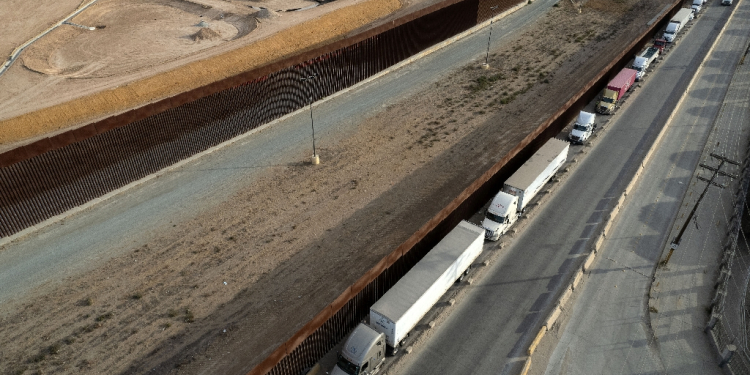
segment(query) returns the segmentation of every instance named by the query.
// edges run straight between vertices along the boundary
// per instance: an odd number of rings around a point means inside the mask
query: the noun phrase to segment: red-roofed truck
[[[610,81],[596,106],[596,111],[601,114],[611,114],[614,112],[617,103],[632,86],[634,84],[637,74],[636,70],[625,68],[620,71],[615,78]]]

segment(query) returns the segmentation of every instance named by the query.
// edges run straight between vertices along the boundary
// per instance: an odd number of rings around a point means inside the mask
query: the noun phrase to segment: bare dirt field
[[[240,194],[194,220],[176,226],[146,246],[135,248],[92,272],[66,280],[64,286],[37,290],[34,298],[0,307],[0,373],[134,373],[245,374],[385,255],[397,247],[564,102],[629,43],[666,4],[668,0],[588,0],[580,15],[570,2],[562,2],[491,56],[489,72],[469,65],[427,90],[390,107],[363,121],[357,132],[339,139],[322,152],[326,162],[315,167],[304,164],[274,168]]]
[[[0,152],[57,132],[79,126],[247,71],[313,47],[345,37],[348,33],[394,14],[403,4],[398,0],[340,0],[322,4],[307,0],[100,0],[69,21],[77,25],[96,28],[91,30],[68,24],[61,25],[29,46],[0,78]],[[45,9],[36,27],[30,27],[17,21],[34,13],[25,2],[0,15],[0,22],[8,20],[10,27],[3,27],[4,39],[0,43],[4,61],[13,49],[69,15],[78,5],[67,0],[38,6]],[[429,3],[429,0],[418,0],[403,3]]]

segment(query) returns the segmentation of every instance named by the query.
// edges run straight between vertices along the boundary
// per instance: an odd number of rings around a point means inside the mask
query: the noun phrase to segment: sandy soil
[[[389,107],[363,122],[356,133],[343,137],[321,152],[325,162],[315,168],[305,164],[275,168],[222,205],[189,222],[181,223],[145,247],[135,248],[93,272],[66,280],[64,286],[35,291],[35,298],[0,307],[0,373],[144,373],[155,368],[155,373],[242,374],[253,367],[368,269],[407,238],[558,107],[620,51],[668,1],[638,0],[590,0],[580,14],[566,1],[492,55],[490,72],[469,65],[424,92]]]
[[[88,123],[238,74],[316,46],[342,38],[352,31],[391,15],[401,7],[401,0],[339,0],[309,9],[290,12],[276,12],[318,4],[307,0],[272,0],[253,2],[242,0],[101,0],[72,19],[72,23],[97,28],[92,31],[69,25],[62,25],[32,44],[0,79],[0,152],[39,138]],[[190,37],[204,27],[214,31],[222,37],[197,41]],[[33,35],[9,28],[10,40],[23,40],[11,46],[11,50]],[[71,6],[61,2],[57,14],[59,20],[69,14]],[[21,7],[10,14],[21,19],[28,15],[26,7]]]

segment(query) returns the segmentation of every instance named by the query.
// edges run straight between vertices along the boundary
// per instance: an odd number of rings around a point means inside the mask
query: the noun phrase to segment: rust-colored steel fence
[[[6,156],[0,173],[0,237],[6,237],[96,198],[296,110],[305,105],[310,97],[315,101],[351,86],[431,46],[468,29],[476,24],[479,0],[451,1],[432,7],[430,12],[382,32],[272,73],[121,126],[108,124],[86,127],[45,140],[34,145],[49,150],[28,159],[21,155]],[[305,82],[300,79],[316,73],[318,77],[314,82]],[[35,153],[28,147],[17,151],[17,154]],[[102,127],[113,128],[100,133]],[[13,164],[6,161],[18,159]],[[66,145],[58,148],[55,143]]]
[[[404,243],[377,264],[287,341],[270,354],[265,360],[250,371],[247,375],[280,374],[297,375],[312,366],[340,341],[360,322],[369,315],[369,307],[373,304],[420,260],[437,242],[463,219],[477,212],[499,189],[503,182],[531,155],[549,139],[559,133],[587,103],[591,101],[614,75],[627,64],[631,57],[650,41],[653,33],[661,27],[679,7],[681,0],[678,0],[650,27],[623,49],[621,53],[576,93],[556,112],[510,151]]]
[[[38,142],[10,154],[0,156],[0,237],[6,237],[145,176],[302,107],[310,97],[317,100],[354,84],[435,44],[467,29],[520,3],[509,0],[449,0],[426,9],[417,17],[412,14],[382,27],[364,37],[355,37],[337,43],[336,47],[299,60],[271,72],[261,69],[262,75],[242,74],[246,80],[230,79],[231,87],[218,90],[219,84],[135,112]],[[292,337],[252,370],[250,374],[298,374],[315,363],[368,314],[369,307],[430,250],[458,221],[476,211],[499,187],[507,176],[544,142],[562,129],[575,114],[606,82],[609,73],[622,66],[636,49],[650,37],[650,28],[553,115],[479,178],[404,243],[361,278]],[[313,73],[319,74],[314,86],[299,80]],[[678,1],[663,17],[668,17],[678,5]],[[159,112],[144,116],[145,111]]]

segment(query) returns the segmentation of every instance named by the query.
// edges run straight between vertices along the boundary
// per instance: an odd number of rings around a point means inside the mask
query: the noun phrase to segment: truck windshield
[[[349,361],[340,354],[338,354],[338,358],[337,365],[339,368],[345,372],[350,375],[358,375],[359,371],[359,367]]]
[[[614,103],[614,100],[611,98],[606,97],[602,97],[601,101],[608,103]]]
[[[487,211],[486,216],[488,219],[500,224],[505,223],[506,219],[505,217],[493,214],[491,212]]]
[[[577,124],[576,123],[573,127],[574,130],[585,131],[587,131],[587,127],[583,125]]]

